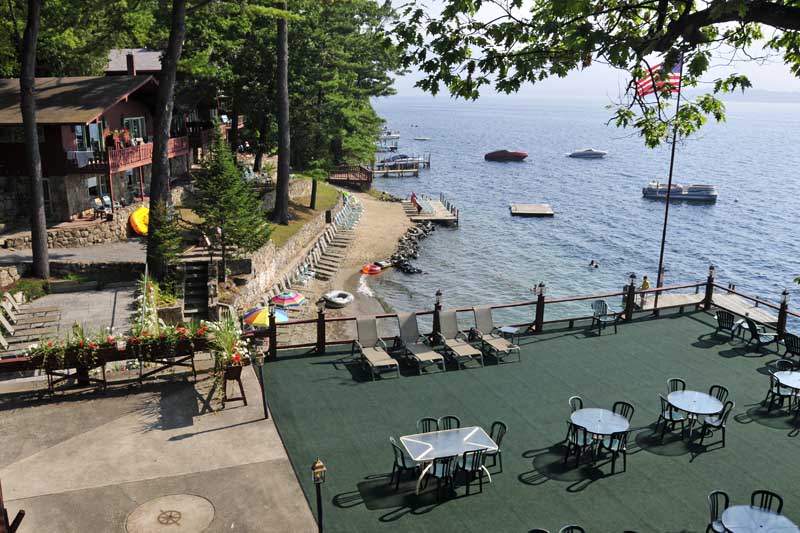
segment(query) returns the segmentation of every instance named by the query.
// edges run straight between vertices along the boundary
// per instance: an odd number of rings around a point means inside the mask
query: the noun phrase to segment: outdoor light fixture
[[[435,294],[436,298],[436,304],[439,305],[441,304],[442,291],[441,290],[437,290]]]
[[[546,287],[542,280],[535,288],[535,294],[538,296],[544,296],[546,292]]]
[[[785,288],[782,293],[781,303],[785,305],[789,304],[790,296],[788,289]]]
[[[326,471],[327,469],[326,467],[318,457],[314,463],[313,463],[311,468],[312,472],[312,479],[315,484],[320,484],[325,482]]]
[[[320,313],[324,312],[326,306],[326,302],[323,297],[316,301],[317,310]]]
[[[636,275],[635,273],[631,273],[629,277],[629,284],[632,286],[634,286],[636,281]]]
[[[127,341],[124,339],[117,339],[115,343],[116,345],[116,350],[120,352],[124,352],[126,349],[127,345]]]
[[[274,315],[275,313],[275,305],[271,300],[268,305],[268,310],[270,315]]]
[[[708,274],[709,272],[709,277],[714,277],[716,269],[716,268],[713,264],[709,266]]]

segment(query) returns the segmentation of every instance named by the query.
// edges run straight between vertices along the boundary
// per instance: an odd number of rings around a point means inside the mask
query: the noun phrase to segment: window
[[[103,196],[108,194],[108,186],[103,177],[97,176],[92,176],[85,179],[87,190],[88,199],[92,199]]]
[[[144,117],[132,117],[123,119],[123,128],[129,131],[132,139],[143,138],[146,136],[145,121]]]

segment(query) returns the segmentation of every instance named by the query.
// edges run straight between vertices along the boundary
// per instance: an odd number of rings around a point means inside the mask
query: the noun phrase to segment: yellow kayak
[[[140,207],[133,212],[129,217],[130,225],[137,234],[142,235],[147,235],[148,231],[149,217],[149,209],[146,207]]]

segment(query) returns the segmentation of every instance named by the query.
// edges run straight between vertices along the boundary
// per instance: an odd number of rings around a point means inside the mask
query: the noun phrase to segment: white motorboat
[[[432,139],[429,137],[419,136],[421,137],[414,137],[414,140],[417,141],[429,141]]]
[[[380,134],[379,139],[380,141],[397,140],[401,137],[399,131],[391,131],[385,130]]]
[[[715,185],[705,184],[691,184],[687,185],[677,184],[672,184],[670,191],[670,200],[680,201],[685,200],[711,202],[716,202],[718,195],[718,190]],[[666,200],[668,187],[666,183],[662,183],[657,180],[652,180],[642,189],[642,193],[645,198]]]
[[[574,151],[572,153],[566,154],[570,157],[575,158],[601,158],[607,155],[606,151],[591,149],[593,148],[587,148]]]

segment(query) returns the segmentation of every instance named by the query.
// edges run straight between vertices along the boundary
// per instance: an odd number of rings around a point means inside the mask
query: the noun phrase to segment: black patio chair
[[[715,331],[715,335],[721,331],[727,331],[730,335],[731,339],[733,339],[735,332],[739,327],[733,314],[728,311],[720,309],[716,311],[715,316],[717,323],[717,327]]]
[[[477,476],[479,483],[479,492],[482,492],[484,469],[485,449],[471,451],[465,452],[462,457],[462,461],[457,465],[457,469],[465,472],[466,490],[467,495],[469,495],[471,484]]]
[[[501,421],[494,421],[490,429],[490,437],[499,448],[495,451],[487,451],[484,457],[492,459],[492,467],[496,466],[499,461],[499,472],[503,472],[502,453],[501,443],[507,431],[507,425]]]
[[[722,447],[725,447],[726,426],[727,420],[732,410],[735,406],[735,402],[728,400],[725,403],[721,412],[716,415],[708,416],[705,417],[702,425],[700,445],[702,445],[707,433],[713,433],[713,431],[720,430],[722,431]]]
[[[623,401],[618,401],[613,404],[612,411],[613,412],[622,416],[626,418],[630,422],[634,413],[635,409],[633,405],[627,402]]]
[[[783,500],[781,496],[773,492],[764,489],[754,491],[751,495],[751,506],[755,507],[778,514],[781,514],[783,504]]]
[[[436,418],[428,417],[423,417],[416,422],[416,428],[418,433],[425,433],[437,431],[439,430],[438,424],[438,420]]]
[[[438,426],[439,430],[448,430],[460,428],[461,424],[460,420],[457,416],[453,415],[449,415],[438,418]]]
[[[686,417],[679,411],[674,408],[663,395],[659,395],[661,406],[660,414],[656,426],[656,431],[659,425],[663,423],[661,432],[660,441],[662,443],[667,429],[674,432],[676,424],[680,423],[681,427],[681,435],[683,435],[685,428]]]
[[[797,392],[791,388],[780,384],[780,382],[773,371],[769,369],[770,385],[766,397],[762,402],[762,406],[768,402],[768,412],[770,412],[777,402],[780,407],[784,407],[784,403],[788,398],[790,409],[792,403],[797,399]]]
[[[726,492],[719,490],[714,490],[707,496],[710,515],[710,519],[705,533],[724,533],[728,530],[723,526],[721,519],[721,515],[729,507],[729,498]]]
[[[590,331],[597,323],[598,334],[601,334],[603,328],[607,327],[609,324],[613,324],[615,333],[617,333],[617,325],[621,317],[620,315],[609,310],[608,304],[603,300],[595,300],[591,306],[593,311],[592,322],[590,326]]]
[[[784,357],[796,357],[800,358],[800,336],[788,332],[784,333],[783,342],[785,346],[785,350]]]
[[[749,318],[746,319],[747,328],[750,334],[750,338],[747,343],[748,345],[755,341],[756,343],[757,350],[759,350],[763,347],[775,343],[777,349],[778,343],[778,337],[777,332],[770,332],[766,330],[766,326],[756,324],[756,322]]]
[[[395,491],[399,490],[399,486],[402,475],[407,472],[412,472],[416,474],[419,468],[419,465],[409,457],[406,453],[397,443],[393,436],[388,437],[394,453],[394,462],[392,471],[389,482],[391,484],[396,478]]]
[[[721,385],[712,385],[709,389],[708,394],[713,397],[720,401],[721,403],[725,403],[729,394],[729,392],[727,388]]]
[[[617,432],[603,439],[601,444],[602,448],[609,451],[612,455],[612,474],[615,474],[615,465],[617,458],[621,455],[623,459],[623,471],[626,471],[627,443],[628,431]]]
[[[565,439],[566,449],[563,461],[566,464],[570,454],[574,452],[576,456],[576,468],[580,463],[580,457],[584,450],[591,447],[593,443],[591,437],[584,428],[568,421],[568,431]]]
[[[581,397],[576,395],[569,398],[570,412],[572,413],[583,408],[583,402]]]
[[[671,378],[667,380],[667,394],[678,391],[682,391],[686,390],[686,383],[683,379],[679,378]]]
[[[426,474],[425,486],[427,486],[427,478],[432,477],[436,479],[437,483],[436,492],[437,490],[437,502],[441,501],[442,490],[443,486],[446,490],[449,486],[453,491],[454,487],[454,479],[453,475],[456,467],[458,456],[448,456],[450,457],[435,458],[431,467]]]
[[[585,529],[580,526],[574,525],[569,525],[562,527],[559,532],[560,533],[585,533]]]
[[[539,528],[530,529],[528,533],[550,533],[550,531],[545,529]]]
[[[770,363],[775,367],[777,372],[786,371],[790,371],[794,369],[794,364],[791,360],[785,359],[780,359]]]

